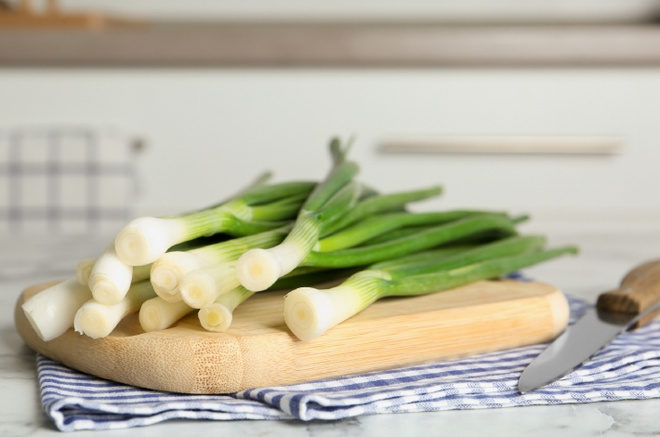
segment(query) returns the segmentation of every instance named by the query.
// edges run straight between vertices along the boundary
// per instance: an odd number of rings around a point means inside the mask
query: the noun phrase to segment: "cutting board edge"
[[[451,345],[442,341],[426,343],[429,348],[436,348],[435,352],[424,357],[402,361],[392,365],[385,365],[353,372],[355,374],[411,365],[417,365],[440,360],[445,360],[492,352],[551,341],[564,331],[569,322],[570,310],[567,298],[562,291],[552,285],[536,281],[534,285],[547,287],[547,293],[518,299],[518,304],[533,310],[516,316],[514,310],[506,314],[506,301],[470,306],[472,312],[483,314],[482,323],[494,323],[495,329],[490,335],[484,335],[492,341],[484,341],[473,333],[461,339],[463,347],[471,341],[471,350],[459,352],[453,349]],[[465,333],[470,334],[469,327],[475,323],[468,321],[469,317],[461,316],[454,317],[451,313],[460,311],[455,309],[423,312],[417,315],[423,321],[416,327],[428,337],[434,333],[451,333],[453,324],[462,324]],[[375,327],[368,321],[362,321],[349,325],[337,325],[332,333],[327,333],[325,339],[335,335],[335,343],[343,336],[342,330],[352,330],[354,335],[369,335],[369,331]],[[324,336],[308,342],[293,339],[297,345],[308,345],[313,348],[328,348],[330,341],[322,341]],[[396,325],[399,321],[403,325],[411,325],[404,320],[409,316],[403,316],[389,318],[385,324]],[[448,322],[443,326],[435,321],[433,315],[441,313],[449,318]],[[397,337],[395,332],[383,333],[383,343],[387,344],[390,338]],[[506,333],[525,332],[516,340],[506,338]],[[340,376],[339,374],[327,373],[321,379]],[[310,351],[303,347],[296,351],[300,354],[306,354]],[[390,346],[397,347],[399,340],[395,339]],[[363,332],[358,325],[363,324],[367,327]],[[501,308],[502,314],[497,313]]]
[[[211,386],[197,375],[190,375],[179,380],[163,381],[146,368],[137,375],[122,375],[118,377],[91,367],[81,368],[80,362],[57,353],[37,336],[27,320],[20,307],[24,298],[23,292],[15,306],[15,323],[20,335],[30,348],[41,354],[82,372],[126,384],[164,391],[195,394],[216,394],[233,392],[249,388],[272,385],[281,385],[352,374],[351,372],[331,373],[313,378],[308,377],[267,381],[254,380],[246,376],[246,369],[223,376],[225,380]],[[485,353],[507,348],[527,345],[552,339],[562,331],[568,321],[568,306],[564,294],[554,286],[540,282],[533,283],[547,288],[548,292],[541,295],[536,294],[526,298],[547,301],[548,310],[541,311],[550,314],[555,324],[542,336],[534,336],[505,347],[494,345],[480,349],[475,353]],[[423,364],[427,362],[470,355],[474,355],[475,351],[465,353],[425,357],[421,359],[408,361],[402,365]],[[228,359],[242,362],[246,357],[245,345],[239,342],[229,347]],[[280,346],[285,345],[284,350],[291,352],[289,348],[294,344],[302,344],[291,333],[283,331],[278,334]],[[375,367],[358,372],[383,370],[400,366],[402,364]],[[75,340],[97,345],[94,341],[75,334]],[[147,382],[135,379],[146,375],[156,378]],[[266,334],[260,334],[246,340],[249,344],[258,337]],[[38,289],[38,284],[23,291]],[[278,373],[276,368],[270,369],[270,373]],[[210,373],[209,377],[217,377]]]

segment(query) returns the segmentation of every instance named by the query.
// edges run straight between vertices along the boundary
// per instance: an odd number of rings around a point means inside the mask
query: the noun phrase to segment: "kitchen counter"
[[[367,416],[334,422],[295,422],[247,421],[231,422],[173,421],[141,428],[116,431],[79,431],[74,435],[125,436],[157,436],[164,437],[198,435],[205,432],[229,435],[322,436],[378,435],[383,436],[431,434],[435,435],[488,436],[588,436],[659,435],[660,428],[657,416],[660,404],[659,400],[651,400],[534,407]],[[84,257],[95,256],[108,240],[103,238],[69,239],[65,237],[49,240],[0,237],[0,385],[2,392],[0,399],[0,436],[43,436],[60,434],[41,411],[34,353],[26,347],[14,329],[13,310],[16,299],[21,290],[34,283],[70,276],[72,264]],[[577,243],[582,251],[578,257],[561,259],[524,271],[528,276],[554,284],[571,295],[593,301],[597,293],[615,286],[626,272],[635,265],[660,255],[660,218],[657,213],[642,214],[595,214],[569,218],[555,215],[539,216],[521,229],[528,232],[541,232],[549,236],[549,244]]]

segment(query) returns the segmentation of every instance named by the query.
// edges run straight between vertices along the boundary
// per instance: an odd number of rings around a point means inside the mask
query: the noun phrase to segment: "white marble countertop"
[[[660,423],[657,419],[660,406],[660,400],[653,400],[479,410],[368,416],[333,422],[296,422],[240,421],[234,422],[172,421],[146,427],[117,431],[78,431],[74,435],[127,436],[153,436],[166,437],[198,435],[205,432],[230,435],[309,436],[336,436],[371,435],[386,436],[403,435],[518,436],[641,436],[660,435]],[[71,263],[84,257],[96,255],[107,241],[85,239],[74,244],[57,241],[25,242],[18,238],[0,238],[0,407],[0,436],[42,436],[60,434],[41,410],[34,353],[26,347],[14,328],[13,315],[14,304],[21,290],[32,284],[68,276]],[[527,270],[528,275],[554,284],[572,295],[593,301],[597,293],[615,286],[627,270],[644,261],[660,256],[660,220],[657,214],[621,216],[606,214],[559,220],[557,216],[538,217],[523,229],[529,232],[542,232],[548,236],[550,244],[575,243],[582,247],[579,257],[561,259]],[[42,273],[34,273],[33,265],[40,265]],[[55,260],[51,253],[58,253]]]

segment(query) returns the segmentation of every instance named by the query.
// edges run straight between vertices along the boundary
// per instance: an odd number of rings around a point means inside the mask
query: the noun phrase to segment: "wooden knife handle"
[[[639,314],[660,300],[660,259],[644,263],[630,271],[622,280],[618,289],[612,290],[604,293],[599,296],[596,306],[601,310],[631,314]],[[633,329],[641,326],[651,321],[659,314],[660,310],[648,315],[639,320],[632,328]]]

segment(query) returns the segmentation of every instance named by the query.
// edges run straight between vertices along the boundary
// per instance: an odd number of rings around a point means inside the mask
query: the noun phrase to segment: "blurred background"
[[[161,215],[207,206],[238,190],[264,170],[273,170],[275,180],[319,178],[330,168],[326,145],[332,136],[355,137],[352,156],[361,163],[363,180],[387,192],[441,183],[445,195],[419,208],[487,208],[529,213],[534,217],[594,220],[660,218],[658,198],[660,183],[660,56],[659,1],[610,0],[534,1],[519,0],[415,1],[203,1],[1,1],[0,6],[0,228],[3,233],[110,233],[133,215]]]

